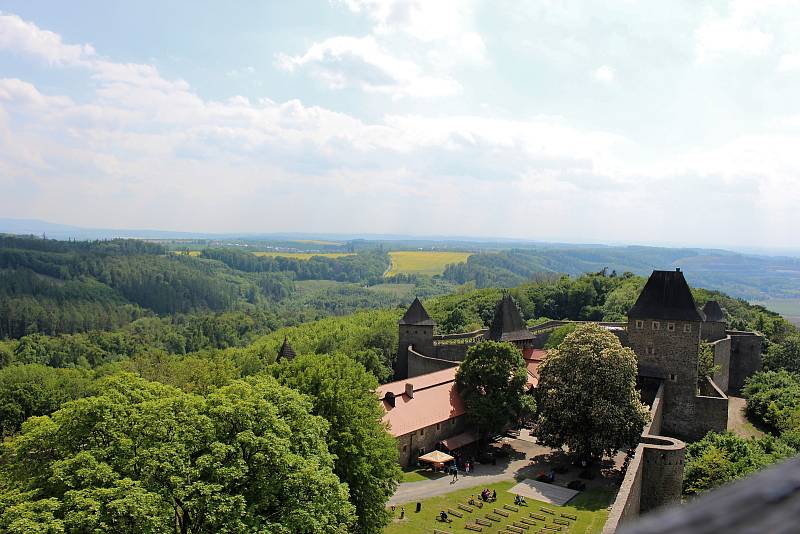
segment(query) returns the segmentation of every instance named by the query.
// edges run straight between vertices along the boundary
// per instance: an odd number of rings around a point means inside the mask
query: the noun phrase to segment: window
[[[667,326],[667,330],[671,332],[674,331],[675,331],[675,324],[673,323],[668,323]]]
[[[685,324],[683,328],[684,333],[688,333],[692,331],[692,327],[691,324]]]
[[[402,451],[404,454],[407,450],[407,445],[403,445],[402,450]]]
[[[437,423],[436,426],[436,430],[439,431],[441,426],[440,423]]]
[[[454,418],[452,419],[451,420],[451,425],[453,425],[453,427],[456,423],[456,419]]]
[[[660,322],[656,321],[653,321],[652,324],[652,329],[655,330],[660,330]]]
[[[420,436],[424,436],[425,429],[423,428],[421,429],[420,430]]]
[[[646,347],[646,351],[645,351],[647,355],[655,355],[656,351],[654,346],[649,345]]]
[[[677,381],[677,375],[675,374],[670,374],[669,376],[669,380],[674,382]]]
[[[642,329],[644,324],[643,320],[636,320],[636,322],[635,324],[637,329]]]

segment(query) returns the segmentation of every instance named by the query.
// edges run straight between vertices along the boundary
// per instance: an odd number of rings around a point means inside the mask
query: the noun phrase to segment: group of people
[[[481,499],[486,502],[489,502],[496,501],[497,495],[495,490],[490,491],[487,487],[481,492]]]

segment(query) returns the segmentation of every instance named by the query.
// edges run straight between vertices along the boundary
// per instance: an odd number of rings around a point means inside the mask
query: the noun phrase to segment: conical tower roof
[[[527,339],[532,339],[533,335],[528,331],[524,320],[513,298],[510,294],[506,293],[498,303],[496,307],[494,317],[491,324],[489,332],[489,338],[496,341],[519,341]]]
[[[716,300],[712,300],[707,302],[704,306],[702,311],[705,316],[705,321],[716,322],[726,322],[726,318],[722,309],[719,304]]]
[[[431,318],[417,297],[414,300],[398,324],[403,325],[434,326],[437,324]]]
[[[697,307],[688,285],[681,270],[677,269],[673,271],[653,271],[634,305],[628,312],[628,318],[689,321],[703,321],[703,315]]]
[[[279,361],[283,359],[292,360],[296,357],[296,353],[289,343],[286,336],[282,345],[279,351],[277,356],[276,361]]]

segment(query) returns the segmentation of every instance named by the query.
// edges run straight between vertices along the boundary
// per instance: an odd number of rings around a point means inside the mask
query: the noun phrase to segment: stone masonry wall
[[[395,365],[395,380],[400,380],[418,375],[410,374],[409,363],[408,347],[413,346],[417,352],[428,355],[433,354],[433,326],[407,325],[399,325],[399,339],[397,359]]]
[[[726,336],[722,339],[715,341],[712,345],[714,353],[714,365],[719,366],[719,370],[714,374],[713,379],[716,384],[723,392],[727,393],[729,388],[731,349],[731,338]]]
[[[409,378],[418,376],[449,368],[455,366],[459,362],[448,360],[443,360],[426,356],[417,352],[414,347],[407,347],[408,375]]]
[[[763,338],[759,335],[754,333],[728,331],[731,341],[730,377],[728,387],[728,392],[732,394],[738,394],[743,386],[746,379],[747,378],[761,369],[761,354]]]
[[[434,449],[438,442],[458,434],[465,430],[465,416],[459,416],[398,437],[397,442],[400,464],[403,468],[407,467],[415,462],[419,455],[419,450],[423,448],[425,453],[429,452]]]
[[[433,347],[434,351],[429,355],[439,359],[458,362],[463,361],[467,351],[473,344],[463,343],[465,344],[446,344],[436,345]]]
[[[693,430],[691,423],[694,419],[695,399],[697,388],[697,370],[701,322],[638,320],[630,319],[628,329],[629,344],[636,354],[639,362],[640,372],[654,373],[665,379],[663,426],[663,433],[680,437],[690,434]]]
[[[726,337],[726,322],[707,321],[702,323],[701,336],[703,340],[712,342]]]

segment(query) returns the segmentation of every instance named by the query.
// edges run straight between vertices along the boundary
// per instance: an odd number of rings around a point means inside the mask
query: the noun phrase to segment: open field
[[[405,298],[413,296],[414,288],[414,284],[377,284],[379,285],[370,286],[369,290],[381,293],[389,294],[401,298]]]
[[[392,262],[392,266],[385,276],[390,276],[402,273],[411,274],[432,275],[442,274],[446,265],[465,262],[471,253],[463,252],[422,251],[394,251],[389,252]]]
[[[285,257],[303,260],[307,260],[315,256],[321,256],[331,258],[336,258],[346,256],[355,255],[352,253],[300,253],[278,252],[265,252],[261,251],[252,253],[258,256],[276,256]]]
[[[753,304],[758,304],[782,315],[789,321],[798,326],[800,326],[800,299],[794,298],[787,298],[785,299],[772,299],[753,302]]]
[[[482,488],[471,487],[421,501],[422,509],[420,513],[415,513],[415,503],[405,504],[405,519],[400,520],[400,505],[394,511],[394,522],[384,529],[384,534],[430,534],[436,529],[448,532],[470,532],[463,527],[468,522],[473,523],[475,517],[485,518],[486,514],[494,508],[502,509],[505,504],[513,504],[514,496],[506,491],[516,484],[516,480],[511,480],[491,485],[490,489],[497,491],[497,501],[493,503],[485,503],[483,509],[476,509],[471,513],[457,509],[459,503],[467,503],[471,495],[478,496]],[[540,513],[540,506],[556,511],[559,516],[562,512],[577,515],[577,521],[570,521],[569,534],[588,534],[601,532],[608,515],[607,507],[613,502],[614,494],[610,489],[590,489],[579,494],[566,505],[562,507],[527,499],[527,506],[519,506],[519,512],[509,512],[510,516],[494,523],[494,527],[487,527],[483,531],[496,532],[498,528],[523,518],[530,519],[529,513]],[[453,522],[443,523],[438,520],[438,513],[449,508],[463,512],[464,518],[449,515]],[[547,524],[552,525],[552,518],[548,518]],[[541,527],[544,523],[537,520],[537,525]]]

